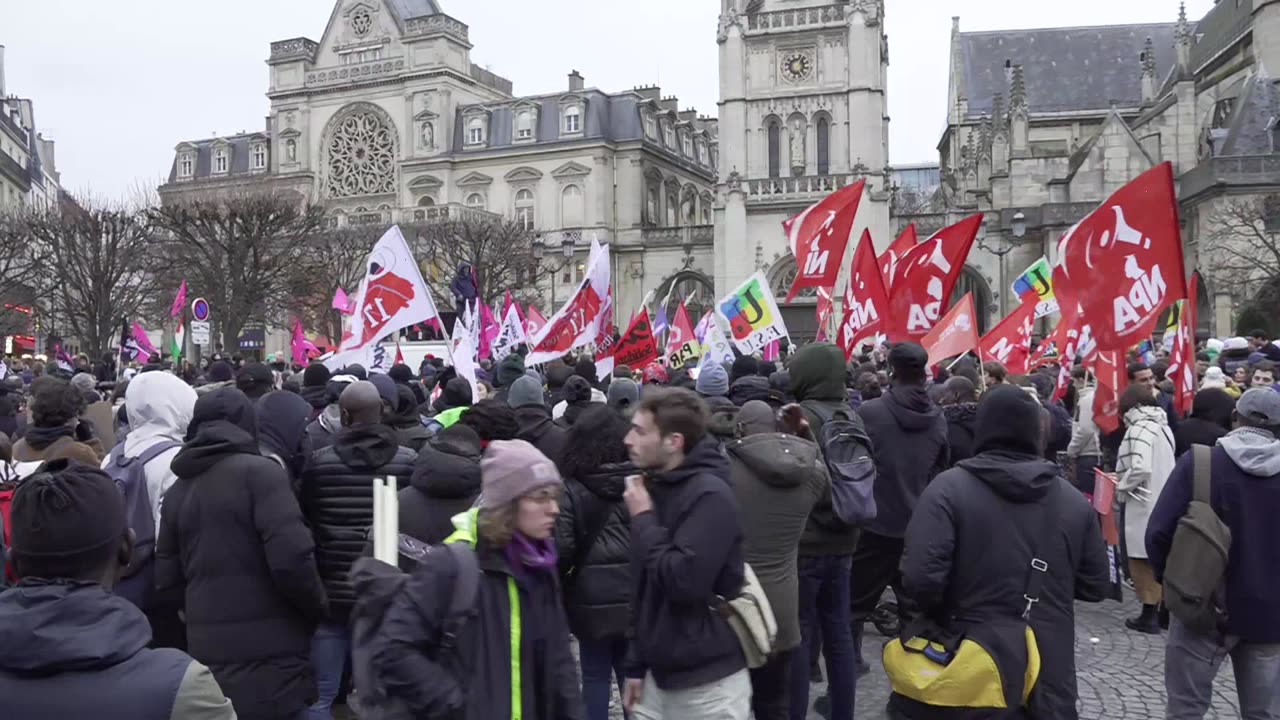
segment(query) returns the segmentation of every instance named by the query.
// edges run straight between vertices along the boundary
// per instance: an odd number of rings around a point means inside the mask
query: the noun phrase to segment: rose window
[[[348,116],[334,129],[328,143],[328,171],[327,192],[330,197],[345,197],[391,193],[395,192],[394,172],[395,152],[392,132],[378,116],[368,111]]]

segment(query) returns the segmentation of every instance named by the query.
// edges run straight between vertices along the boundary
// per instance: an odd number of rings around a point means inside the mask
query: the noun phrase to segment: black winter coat
[[[183,595],[189,653],[209,667],[241,718],[271,718],[289,716],[315,700],[315,683],[310,660],[311,638],[316,624],[326,615],[325,594],[316,569],[313,540],[304,523],[286,473],[276,462],[260,455],[252,404],[239,390],[227,388],[201,399],[191,426],[198,429],[171,462],[178,481],[166,492],[156,550],[156,579],[159,590]],[[220,398],[224,420],[201,421],[209,397]]]
[[[552,420],[550,411],[544,406],[529,405],[517,408],[514,411],[518,425],[517,439],[523,440],[533,445],[558,467],[562,461],[567,440],[567,429],[557,424]]]
[[[900,568],[905,589],[927,615],[954,630],[966,632],[989,648],[1024,648],[1022,616],[1029,564],[1034,552],[1050,566],[1031,618],[1041,657],[1041,673],[1031,699],[1031,716],[1037,720],[1073,720],[1077,717],[1076,698],[1074,601],[1102,601],[1109,586],[1109,562],[1095,515],[1085,498],[1066,481],[1056,465],[1037,456],[992,450],[978,455],[936,478],[921,496],[907,530]],[[1025,651],[997,652],[995,658],[1007,677],[1020,676],[1025,666]],[[938,717],[930,714],[908,713],[907,717]],[[946,717],[965,717],[964,712]]]
[[[348,577],[353,563],[362,553],[373,518],[372,481],[374,477],[395,476],[401,488],[405,487],[413,473],[416,455],[412,450],[399,446],[395,433],[387,426],[379,424],[344,428],[335,435],[332,446],[314,452],[302,478],[302,503],[304,512],[315,538],[317,564],[330,601],[330,621],[346,625],[355,595]]]
[[[472,507],[481,490],[480,460],[481,452],[479,446],[471,447],[438,435],[419,452],[409,486],[399,492],[399,526],[401,532],[428,544],[442,543],[454,530],[452,518]]]
[[[739,378],[731,384],[727,397],[734,405],[741,407],[751,400],[758,400],[769,403],[771,393],[771,387],[767,378],[754,375]]]
[[[686,689],[720,680],[746,667],[739,641],[725,619],[708,609],[715,596],[734,597],[740,590],[744,579],[742,533],[736,501],[729,485],[729,467],[714,438],[706,437],[691,449],[683,464],[673,471],[650,476],[646,482],[654,508],[631,518],[631,538],[633,638],[628,650],[627,677],[643,677],[647,669],[664,690]]]
[[[960,403],[942,407],[943,414],[947,422],[948,441],[950,460],[953,463],[968,459],[974,455],[976,427],[976,413],[977,403]]]
[[[1210,388],[1198,392],[1195,397],[1190,418],[1182,421],[1173,432],[1175,440],[1175,454],[1179,457],[1194,444],[1201,444],[1213,447],[1220,438],[1230,431],[1236,401],[1223,390]]]
[[[405,702],[414,717],[440,717],[461,720],[503,720],[512,717],[511,698],[512,672],[510,583],[515,583],[520,604],[521,633],[520,658],[522,716],[528,720],[583,720],[585,716],[579,687],[577,664],[570,653],[568,629],[554,572],[525,570],[514,574],[501,549],[491,548],[481,541],[476,550],[481,573],[474,614],[462,629],[456,642],[459,669],[441,663],[436,651],[458,571],[451,553],[433,553],[413,574],[387,610],[380,631],[381,646],[374,655],[374,669],[390,697]]]
[[[556,528],[559,564],[565,595],[565,603],[571,630],[578,638],[599,639],[625,635],[629,626],[631,593],[630,540],[630,517],[623,499],[626,477],[639,472],[634,465],[629,462],[603,465],[593,472],[565,478],[566,490]],[[590,537],[599,528],[593,542]]]
[[[939,408],[929,400],[923,386],[896,385],[880,397],[863,403],[857,410],[874,445],[877,474],[874,490],[878,516],[865,528],[871,532],[885,537],[898,538],[903,536],[917,499],[934,477],[950,466],[947,423]]]

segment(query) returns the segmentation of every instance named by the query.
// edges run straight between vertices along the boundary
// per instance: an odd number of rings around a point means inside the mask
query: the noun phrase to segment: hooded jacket
[[[274,391],[265,395],[255,403],[261,452],[279,464],[288,472],[292,486],[296,488],[302,467],[310,452],[306,429],[310,422],[310,405],[298,395],[287,391]]]
[[[317,562],[330,602],[330,622],[346,624],[355,597],[348,576],[353,562],[361,555],[373,517],[373,477],[394,476],[403,490],[413,473],[416,455],[412,450],[400,446],[393,430],[381,423],[343,428],[336,436],[332,446],[314,452],[302,476],[302,504],[304,513],[315,537]]]
[[[210,667],[241,718],[272,718],[296,712],[314,700],[315,688],[310,661],[310,640],[316,623],[325,615],[325,597],[315,565],[314,546],[284,471],[275,461],[260,455],[254,407],[242,392],[229,387],[202,397],[196,404],[186,443],[171,466],[179,478],[166,495],[156,550],[156,585],[161,592],[182,595],[189,653]]]
[[[767,378],[756,375],[752,375],[739,378],[731,383],[727,397],[735,406],[740,407],[752,400],[769,401],[771,389]]]
[[[726,620],[708,609],[715,597],[734,597],[740,590],[744,579],[741,523],[730,483],[728,465],[714,438],[707,436],[693,446],[682,464],[673,471],[650,475],[646,482],[654,509],[631,518],[632,626],[632,641],[628,649],[627,677],[643,678],[647,669],[662,690],[688,689],[727,677],[747,667],[738,639]]]
[[[1225,584],[1227,619],[1225,631],[1243,642],[1265,644],[1280,643],[1280,583],[1276,571],[1280,566],[1280,545],[1275,542],[1275,519],[1280,511],[1280,443],[1270,431],[1240,427],[1222,438],[1211,452],[1211,507],[1232,533]],[[1175,531],[1193,496],[1194,454],[1188,453],[1179,459],[1151,515],[1145,540],[1149,558],[1158,578],[1162,578]]]
[[[328,406],[329,402],[328,391],[325,385],[302,385],[300,392],[301,397],[306,401],[312,409],[312,418],[313,420]]]
[[[893,538],[902,538],[917,501],[928,484],[950,464],[947,422],[939,408],[930,400],[924,386],[894,385],[881,397],[865,402],[857,410],[874,445],[874,454],[877,473],[874,489],[877,511],[877,517],[867,525],[867,530],[881,536]]]
[[[631,581],[630,552],[630,517],[623,499],[626,478],[639,472],[632,463],[606,463],[593,471],[565,478],[566,490],[556,528],[559,564],[570,627],[576,637],[600,639],[625,636],[630,622]],[[589,536],[598,528],[594,541]]]
[[[975,454],[975,442],[977,403],[967,402],[943,406],[942,411],[947,423],[948,443],[950,459],[953,463],[970,458]]]
[[[1065,481],[1058,466],[1036,455],[995,449],[983,452],[937,477],[923,492],[908,525],[900,568],[904,588],[920,605],[925,615],[957,631],[966,632],[991,650],[1007,683],[1021,678],[1026,659],[1022,620],[1028,568],[1034,554],[1046,562],[1049,568],[1030,618],[1041,656],[1041,674],[1030,701],[1030,716],[1042,720],[1074,720],[1077,716],[1076,702],[1074,600],[1102,601],[1109,586],[1109,563],[1094,512],[1083,496]],[[984,717],[960,712],[945,717]],[[908,718],[939,716],[907,712]]]
[[[544,405],[527,405],[513,409],[519,427],[517,438],[533,445],[549,459],[558,466],[563,456],[567,439],[567,429],[557,424],[552,420],[551,413]]]
[[[1190,417],[1182,421],[1174,431],[1176,457],[1180,457],[1196,443],[1213,447],[1219,439],[1231,430],[1235,401],[1225,390],[1211,388],[1199,391],[1195,397]]]
[[[399,492],[399,531],[428,544],[442,543],[454,530],[452,518],[470,508],[481,492],[480,460],[482,453],[478,436],[469,429],[458,428],[446,430],[433,438],[420,451],[409,480],[410,486]]]
[[[396,434],[398,443],[402,446],[417,452],[423,448],[431,434],[424,425],[418,412],[418,403],[412,389],[404,385],[396,385],[397,401],[395,414],[386,418],[386,424],[393,428]]]
[[[830,481],[816,443],[791,435],[768,432],[741,438],[725,445],[733,488],[745,534],[743,546],[744,559],[752,567],[768,598],[778,625],[775,651],[791,650],[800,644],[797,550],[812,508],[830,491]]]
[[[1129,558],[1146,559],[1145,540],[1148,519],[1175,465],[1175,447],[1173,435],[1168,426],[1166,414],[1160,407],[1138,405],[1124,414],[1125,432],[1118,454],[1116,469],[1117,482],[1116,499],[1124,508],[1125,551]]]
[[[67,580],[26,579],[17,587],[0,595],[0,697],[5,718],[93,718],[103,720],[232,720],[237,715],[207,667],[175,649],[147,649],[151,634],[147,620],[139,609],[95,583]]]

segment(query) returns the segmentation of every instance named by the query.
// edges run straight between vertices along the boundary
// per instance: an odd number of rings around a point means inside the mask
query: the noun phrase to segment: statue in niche
[[[286,157],[289,162],[297,162],[297,142],[293,139],[288,139],[286,142]]]
[[[790,135],[790,147],[791,163],[793,174],[798,176],[804,174],[806,164],[805,155],[805,145],[804,130],[801,123],[797,118],[792,124]]]
[[[429,149],[434,148],[434,131],[433,122],[427,121],[422,124],[422,140],[423,146]]]

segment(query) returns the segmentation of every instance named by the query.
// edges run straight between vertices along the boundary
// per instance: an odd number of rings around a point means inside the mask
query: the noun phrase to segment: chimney
[[[6,98],[5,85],[4,58],[4,45],[0,45],[0,99]]]
[[[585,86],[583,77],[575,68],[568,76],[569,91],[582,91]]]

